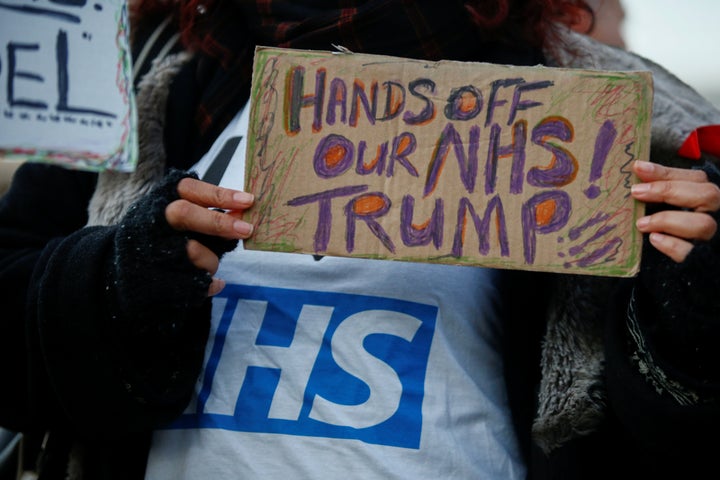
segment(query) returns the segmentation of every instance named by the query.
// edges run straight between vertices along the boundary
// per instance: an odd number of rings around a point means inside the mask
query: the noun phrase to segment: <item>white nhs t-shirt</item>
[[[249,479],[518,479],[526,477],[507,406],[500,346],[501,332],[493,270],[473,267],[331,257],[252,251],[239,248],[223,257],[218,275],[228,284],[214,300],[211,333],[206,351],[205,364],[190,405],[173,424],[154,433],[146,477],[150,480]],[[227,167],[210,167],[211,178],[224,169],[220,185],[242,190],[247,112],[245,108],[196,167],[201,179],[216,158],[229,159]]]

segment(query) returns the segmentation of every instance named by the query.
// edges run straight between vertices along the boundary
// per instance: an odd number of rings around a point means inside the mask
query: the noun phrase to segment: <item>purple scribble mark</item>
[[[616,237],[609,241],[602,247],[596,250],[589,255],[577,261],[576,264],[581,267],[587,267],[595,263],[610,252],[613,251],[613,254],[608,256],[604,261],[606,262],[612,260],[623,242],[622,238]]]
[[[572,256],[575,256],[581,253],[587,245],[606,235],[608,233],[615,229],[618,225],[614,224],[604,226],[598,229],[596,233],[579,245],[570,248],[568,253]]]
[[[568,236],[571,240],[576,240],[581,235],[583,231],[591,227],[608,219],[610,216],[609,214],[599,213],[597,215],[578,227],[570,229]]]

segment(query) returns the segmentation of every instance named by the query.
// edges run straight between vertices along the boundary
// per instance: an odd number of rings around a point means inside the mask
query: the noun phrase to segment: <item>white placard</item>
[[[68,167],[98,171],[106,169],[129,171],[134,169],[137,157],[136,115],[132,84],[127,4],[127,0],[0,0],[0,152],[7,158],[19,157],[62,164]]]

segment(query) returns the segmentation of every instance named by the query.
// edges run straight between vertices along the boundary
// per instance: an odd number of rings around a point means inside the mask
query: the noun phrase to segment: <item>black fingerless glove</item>
[[[187,177],[198,178],[194,173],[172,170],[158,186],[131,206],[119,226],[115,240],[115,252],[112,269],[118,302],[126,313],[142,312],[159,307],[179,308],[196,307],[206,301],[208,288],[212,279],[209,273],[198,268],[191,263],[187,255],[186,246],[188,239],[195,238],[213,251],[219,257],[235,248],[239,241],[179,231],[170,227],[165,218],[165,210],[168,204],[179,198],[177,187],[180,180]]]
[[[207,293],[211,278],[211,274],[194,266],[187,257],[186,244],[191,237],[198,240],[220,257],[237,246],[238,241],[178,231],[170,227],[165,218],[165,210],[168,204],[179,198],[177,187],[180,179],[197,176],[173,169],[156,188],[132,205],[116,230],[112,260],[109,270],[107,304],[112,316],[110,330],[117,353],[119,374],[128,393],[138,404],[157,407],[153,415],[168,419],[180,413],[192,392],[202,364],[210,323],[211,303]]]

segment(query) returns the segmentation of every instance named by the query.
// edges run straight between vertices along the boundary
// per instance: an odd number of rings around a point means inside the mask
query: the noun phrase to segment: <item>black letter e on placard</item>
[[[43,102],[24,99],[16,99],[14,89],[14,78],[19,78],[41,82],[44,82],[44,78],[39,74],[27,71],[17,70],[17,66],[16,51],[23,50],[35,51],[39,50],[39,44],[8,43],[7,47],[8,57],[8,74],[6,90],[8,102],[9,106],[19,106],[24,107],[46,109],[48,105]]]

